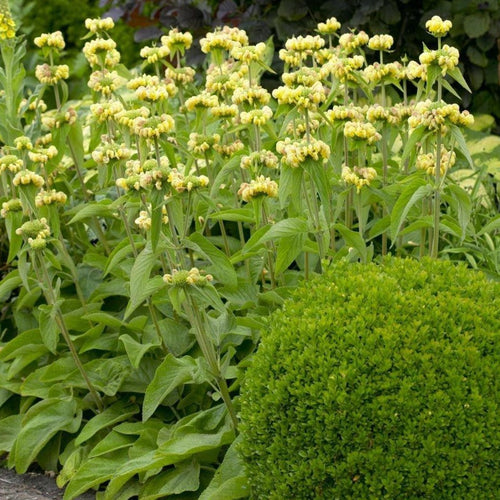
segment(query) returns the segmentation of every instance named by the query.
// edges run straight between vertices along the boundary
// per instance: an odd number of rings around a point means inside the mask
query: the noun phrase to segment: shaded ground
[[[4,468],[0,468],[0,500],[61,500],[63,496],[63,491],[58,488],[55,482],[55,479],[45,475],[36,473],[29,473],[18,475],[13,471]],[[80,500],[95,500],[95,494],[87,493],[77,498]]]

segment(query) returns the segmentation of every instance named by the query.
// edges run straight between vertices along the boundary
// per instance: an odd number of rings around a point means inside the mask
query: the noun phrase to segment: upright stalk
[[[194,299],[190,296],[189,292],[186,293],[185,310],[189,319],[194,328],[195,336],[205,358],[214,376],[222,398],[227,408],[232,421],[234,430],[237,431],[238,426],[238,422],[236,414],[230,395],[226,380],[222,374],[213,343],[208,336],[204,327],[200,312]]]
[[[41,275],[41,282],[44,286],[42,287],[47,303],[56,309],[57,313],[55,319],[72,356],[76,366],[82,376],[97,407],[100,413],[104,408],[103,403],[98,393],[92,383],[81,361],[77,351],[72,341],[62,313],[57,305],[57,301],[45,263],[42,257],[35,252],[31,252],[32,261],[40,281],[40,273]]]
[[[442,134],[441,129],[438,129],[436,143],[436,154],[435,177],[435,185],[433,205],[433,229],[431,251],[431,257],[438,258],[439,236],[440,212],[441,168],[441,156]],[[437,78],[437,97],[438,103],[441,103],[442,97],[442,75],[440,74]],[[438,50],[441,50],[441,38],[438,36]]]

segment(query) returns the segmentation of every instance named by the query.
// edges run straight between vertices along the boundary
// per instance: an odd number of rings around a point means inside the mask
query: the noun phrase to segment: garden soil
[[[0,468],[0,500],[61,500],[63,497],[63,490],[59,489],[55,483],[55,479],[47,475],[36,473],[29,473],[18,475],[14,471],[3,468]],[[95,494],[87,493],[78,497],[78,500],[95,500]]]

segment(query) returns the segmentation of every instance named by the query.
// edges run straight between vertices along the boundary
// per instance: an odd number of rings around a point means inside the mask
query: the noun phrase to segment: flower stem
[[[45,263],[42,257],[38,255],[38,260],[37,257],[37,252],[32,252],[32,261],[35,268],[42,276],[43,289],[46,300],[49,305],[56,308],[57,314],[55,319],[77,367],[85,382],[94,401],[100,413],[104,408],[103,402],[91,381],[81,361],[77,351],[72,341],[62,313],[57,304],[57,301]]]

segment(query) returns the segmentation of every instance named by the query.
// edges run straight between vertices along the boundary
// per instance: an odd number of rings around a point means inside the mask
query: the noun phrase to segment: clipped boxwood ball
[[[482,274],[449,262],[428,260],[418,261],[388,258],[381,265],[340,263],[329,268],[324,275],[304,284],[283,307],[272,315],[268,331],[263,332],[261,344],[247,373],[241,396],[241,410],[243,442],[240,449],[255,499],[357,499],[500,499],[500,284],[488,281]]]

